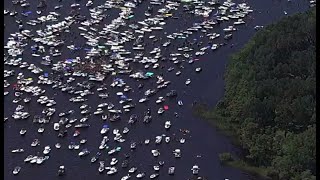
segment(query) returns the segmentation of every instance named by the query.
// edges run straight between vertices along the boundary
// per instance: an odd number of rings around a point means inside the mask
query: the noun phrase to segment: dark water
[[[146,138],[153,138],[164,133],[169,134],[175,132],[180,128],[191,130],[190,137],[188,137],[185,144],[172,143],[158,146],[161,153],[160,159],[155,159],[150,152],[155,147],[153,143],[147,146],[138,146],[132,154],[130,165],[136,165],[139,169],[143,169],[147,172],[146,177],[148,180],[153,165],[160,160],[165,160],[165,168],[161,169],[158,179],[165,180],[182,180],[192,177],[190,169],[196,163],[201,167],[200,174],[210,180],[218,180],[226,178],[233,180],[245,180],[251,178],[245,173],[233,168],[221,166],[218,159],[218,154],[225,151],[238,152],[237,148],[232,145],[229,139],[222,135],[205,121],[193,116],[191,112],[191,103],[195,100],[214,105],[223,96],[224,90],[223,75],[229,56],[241,48],[255,33],[254,26],[259,25],[266,25],[276,21],[285,16],[283,11],[287,11],[289,15],[308,9],[308,0],[295,0],[291,2],[276,0],[249,0],[244,2],[251,6],[254,12],[244,19],[247,23],[243,26],[239,26],[228,46],[220,48],[216,51],[200,57],[200,60],[182,70],[181,76],[176,77],[173,72],[165,74],[165,79],[170,80],[172,84],[166,89],[175,89],[179,92],[186,90],[186,94],[179,94],[178,99],[183,99],[184,107],[177,107],[175,99],[165,103],[169,105],[170,111],[165,113],[162,118],[154,118],[151,124],[146,127],[141,123],[131,127],[125,143],[121,145],[125,152],[129,150],[130,142],[142,140]],[[31,118],[27,120],[16,121],[11,118],[4,124],[4,166],[4,180],[18,179],[22,180],[37,179],[59,179],[56,175],[58,166],[62,164],[66,166],[67,175],[60,179],[119,179],[128,173],[119,167],[118,172],[114,177],[98,173],[98,163],[91,164],[90,159],[97,151],[101,140],[100,129],[104,123],[99,116],[92,115],[89,120],[91,127],[85,130],[81,130],[80,138],[87,138],[88,142],[84,145],[91,151],[91,155],[80,159],[76,152],[67,150],[67,145],[74,140],[70,134],[63,139],[57,138],[57,132],[53,131],[53,123],[45,124],[46,130],[43,135],[37,134],[38,124],[33,125]],[[78,108],[80,104],[76,107],[68,101],[70,95],[59,92],[56,96],[50,88],[45,88],[47,97],[55,97],[57,114],[66,110]],[[42,164],[44,165],[24,164],[23,160],[27,155],[41,153],[46,145],[51,145],[50,159]],[[171,32],[188,27],[198,19],[190,19],[186,22],[180,20],[168,20],[164,31]],[[14,21],[14,17],[6,16],[4,20],[6,25],[4,36],[5,44],[10,33],[18,31],[18,26]],[[12,93],[4,98],[5,116],[10,117],[16,106],[12,101],[14,97]],[[31,115],[40,114],[43,108],[39,106],[34,97],[32,102],[25,107]],[[154,107],[155,96],[149,102],[134,109],[132,113],[140,114],[150,106],[155,111],[159,107]],[[135,21],[143,20],[143,14],[138,14],[146,9],[148,2],[146,1],[135,10]],[[40,66],[40,58],[31,57],[31,52],[25,51],[23,59]],[[63,18],[70,11],[69,6],[75,1],[63,1],[64,6],[69,8],[57,10]],[[182,159],[175,159],[170,152],[176,148],[182,148]],[[103,102],[95,96],[90,96],[89,104],[94,112],[97,102]],[[123,128],[126,124],[129,115],[124,115],[122,121],[111,125],[116,128]],[[119,10],[110,10],[110,16],[103,22],[107,24],[118,15]],[[171,120],[173,126],[169,133],[165,132],[163,125],[166,119]],[[167,176],[167,168],[173,164],[176,168],[175,176]],[[35,10],[36,1],[31,1],[30,10],[34,13],[27,18],[33,19],[36,17]],[[57,60],[84,55],[78,54],[64,53]],[[41,145],[35,148],[29,147],[34,138],[39,138]],[[22,169],[18,176],[13,176],[12,171],[15,166],[21,166]],[[21,147],[26,150],[21,154],[12,154],[10,150]],[[60,4],[56,1],[51,0],[47,12],[54,11],[52,6]],[[26,136],[22,137],[18,134],[21,128],[29,129]],[[12,2],[5,0],[4,5],[5,9],[13,9]],[[76,43],[84,43],[82,36],[74,40],[72,35],[68,40],[72,40]],[[142,92],[136,92],[135,94],[131,93],[130,98],[142,98]],[[202,73],[195,75],[194,68],[199,66],[203,68]],[[191,78],[192,82],[188,88],[183,84],[187,78]],[[53,145],[58,142],[62,143],[62,148],[58,150]],[[100,158],[110,160],[105,151]],[[82,14],[87,15],[88,11],[86,7],[82,7]],[[177,120],[173,116],[174,111],[178,112],[180,116]],[[15,81],[14,76],[7,79],[11,84]],[[55,122],[59,119],[56,114],[50,122]],[[135,82],[127,79],[127,84],[133,86]],[[158,96],[164,96],[167,90],[160,92]],[[116,147],[117,143],[111,142],[109,147]],[[95,1],[94,6],[104,3]],[[111,89],[110,94],[114,94],[117,90]],[[145,90],[152,86],[146,84]],[[81,118],[80,112],[75,118]],[[105,81],[110,82],[113,78],[109,78]],[[18,13],[23,10],[19,6]],[[201,154],[201,159],[195,156]],[[80,4],[87,3],[80,0]],[[178,138],[183,136],[177,133]],[[231,49],[230,44],[235,44]],[[147,47],[150,51],[153,47]],[[114,102],[116,98],[109,101]],[[24,73],[28,78],[28,73]],[[139,93],[139,97],[134,96]]]

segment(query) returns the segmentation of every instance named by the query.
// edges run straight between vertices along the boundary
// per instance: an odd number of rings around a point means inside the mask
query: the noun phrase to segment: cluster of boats
[[[172,127],[179,117],[179,113],[172,110],[184,106],[179,91],[167,88],[175,85],[169,80],[171,72],[175,72],[176,79],[182,77],[183,70],[196,64],[195,73],[201,73],[199,58],[205,54],[217,50],[226,44],[238,27],[244,24],[246,16],[252,11],[246,3],[237,4],[230,0],[222,1],[213,0],[208,2],[198,0],[186,1],[173,1],[151,0],[144,14],[145,19],[138,18],[135,13],[137,8],[143,3],[139,0],[127,1],[108,1],[96,6],[96,2],[88,0],[84,5],[75,3],[70,6],[72,10],[68,16],[64,17],[59,12],[64,9],[63,5],[54,7],[55,12],[44,12],[41,8],[51,5],[42,0],[37,9],[38,18],[32,19],[27,12],[19,14],[14,10],[5,10],[4,14],[15,17],[20,31],[11,33],[5,44],[4,71],[4,96],[13,97],[12,103],[17,105],[11,117],[15,120],[21,120],[33,118],[33,124],[39,124],[37,132],[42,136],[57,134],[58,139],[71,136],[72,140],[66,147],[83,159],[94,152],[90,160],[92,164],[97,164],[98,171],[112,175],[117,173],[119,164],[122,168],[131,167],[120,180],[125,180],[134,176],[139,179],[145,177],[148,173],[139,167],[130,165],[130,155],[136,151],[144,144],[144,148],[152,148],[148,144],[153,143],[158,146],[185,144],[189,130],[179,131]],[[153,121],[160,121],[164,131],[153,137],[146,137],[137,141],[132,140],[136,131],[131,127],[143,124],[147,127]],[[49,159],[49,155],[52,150],[63,149],[63,143],[57,143],[45,146],[42,155],[28,155],[23,162],[40,164]],[[100,133],[102,137],[98,147],[89,146],[86,139],[81,133],[90,129],[90,133]],[[164,32],[170,23],[180,21],[186,24],[183,30],[172,32]],[[159,169],[167,165],[160,161],[153,166],[154,172],[147,176],[152,179],[159,177]],[[111,9],[116,9],[120,11],[119,15],[108,24],[103,23]],[[180,145],[172,151],[173,158],[180,158],[183,150]],[[182,80],[184,88],[189,88],[192,84],[192,71],[186,80]],[[160,148],[150,149],[152,156],[160,158]],[[176,166],[171,165],[166,167],[169,175],[175,175]],[[41,147],[39,139],[35,138],[31,144],[32,149]],[[189,26],[188,18],[199,17],[201,20]],[[200,168],[195,164],[191,170],[193,175],[198,176]],[[66,171],[64,164],[58,167],[58,175],[64,175]],[[89,15],[83,16],[78,12],[83,8],[89,9]],[[13,149],[11,153],[25,153],[24,148]],[[15,175],[20,172],[21,166],[16,166],[13,171]],[[26,137],[27,128],[22,128],[19,133]],[[35,111],[30,111],[31,107],[40,109],[40,115]],[[28,2],[15,1],[15,6],[24,4]],[[183,8],[182,17],[177,16],[181,6]],[[29,47],[31,52],[29,57],[24,53]],[[75,55],[65,59],[66,52]],[[119,163],[122,152],[126,159]],[[86,42],[78,44],[78,39],[82,39]],[[222,33],[217,31],[217,27],[222,27]],[[91,128],[100,123],[99,129]],[[24,21],[20,20],[21,15],[25,17]],[[148,106],[146,111],[138,112]],[[4,121],[12,118],[5,116]],[[126,124],[120,127],[119,122]],[[73,109],[68,109],[71,103]],[[130,150],[125,150],[127,145]],[[80,57],[79,52],[84,53]]]

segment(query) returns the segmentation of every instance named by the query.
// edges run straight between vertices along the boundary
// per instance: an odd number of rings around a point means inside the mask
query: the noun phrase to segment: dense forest
[[[281,179],[304,180],[315,179],[316,163],[316,11],[315,7],[307,12],[288,17],[259,31],[240,52],[234,55],[228,65],[225,76],[226,84],[226,94],[213,111],[202,111],[204,116],[217,122],[226,130],[233,133],[245,151],[244,161],[257,167],[264,167],[269,170],[268,176],[274,179]]]

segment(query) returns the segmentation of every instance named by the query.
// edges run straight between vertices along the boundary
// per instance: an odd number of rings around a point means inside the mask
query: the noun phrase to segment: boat
[[[128,175],[122,177],[121,180],[127,180],[131,177],[128,173]]]
[[[63,176],[65,173],[65,167],[63,166],[59,166],[58,172],[58,176]]]
[[[128,172],[130,173],[134,173],[137,169],[136,167],[131,167],[133,168],[130,168]]]
[[[111,162],[110,163],[111,166],[115,166],[113,165],[117,164],[118,160],[116,158],[112,158]]]
[[[192,174],[195,175],[197,175],[199,173],[200,167],[199,169],[198,165],[194,165],[191,170],[192,170]]]
[[[140,179],[144,177],[145,175],[145,173],[141,172],[143,173],[138,173],[136,176],[136,178]]]
[[[136,147],[136,143],[134,142],[132,143],[131,143],[130,147],[131,149],[135,149]]]
[[[194,70],[197,72],[199,72],[203,70],[199,67]]]
[[[166,121],[165,124],[165,129],[169,129],[171,126],[171,122],[170,121]]]
[[[149,144],[150,140],[148,139],[147,138],[144,142],[146,145]]]
[[[56,143],[55,146],[58,150],[59,149],[61,148],[61,144],[60,143]]]
[[[173,152],[173,153],[175,157],[176,158],[180,158],[181,156],[181,150],[179,149],[175,149]]]
[[[34,147],[38,145],[39,145],[40,141],[38,139],[34,139],[31,144],[32,147]]]
[[[33,159],[33,155],[28,155],[24,160],[24,162],[28,162],[32,160]]]
[[[101,154],[100,152],[97,152],[96,155],[91,158],[91,163],[92,163],[96,162]]]
[[[99,164],[98,172],[99,171],[101,174],[105,169],[105,162],[104,161],[100,161]],[[92,162],[92,161],[91,160],[91,162]]]
[[[181,138],[180,141],[181,144],[184,144],[185,143],[185,139],[183,138]]]
[[[192,82],[191,81],[190,79],[186,79],[188,80],[184,83],[187,85],[188,85]]]
[[[78,154],[80,157],[85,156],[91,153],[90,152],[89,150],[85,148],[86,149],[84,149]]]
[[[13,171],[13,174],[16,175],[20,172],[21,168],[20,166],[16,166]]]
[[[123,134],[126,134],[130,131],[128,127],[124,127]]]
[[[109,130],[109,126],[107,125],[103,125],[102,130],[101,128],[100,134],[104,134],[108,132]]]
[[[76,137],[80,135],[80,131],[76,130],[73,135],[73,137]]]
[[[174,175],[175,167],[173,166],[171,167],[169,167],[168,172],[169,175]]]
[[[170,142],[170,137],[168,136],[166,137],[165,138],[165,142],[168,143]]]
[[[155,144],[156,142],[156,144],[160,144],[162,140],[162,136],[156,136]]]
[[[45,154],[45,155],[50,153],[51,149],[50,146],[45,146],[44,151],[43,149],[43,154]]]
[[[150,179],[153,179],[159,176],[159,174],[157,173],[152,174],[150,175]]]
[[[153,169],[156,171],[159,171],[160,170],[160,166],[156,165],[154,167],[153,165]]]
[[[152,153],[154,157],[156,157],[160,155],[160,153],[158,149],[154,150],[151,150],[151,154]]]
[[[22,149],[15,149],[10,152],[14,153],[19,153],[24,152],[24,149],[20,148]]]
[[[158,109],[158,114],[162,114],[165,110],[161,107]]]
[[[116,173],[117,173],[117,171],[116,167],[111,167],[107,173],[108,175],[112,175]]]
[[[41,126],[38,130],[38,133],[43,133],[45,129],[42,127]]]

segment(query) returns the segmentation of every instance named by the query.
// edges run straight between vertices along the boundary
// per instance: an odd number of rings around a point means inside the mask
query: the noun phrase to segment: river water
[[[192,177],[191,168],[194,164],[198,164],[201,169],[199,174],[210,180],[221,180],[227,178],[234,180],[256,179],[237,169],[223,166],[219,163],[218,153],[229,151],[235,153],[239,150],[231,144],[229,139],[225,137],[205,121],[193,116],[191,112],[191,103],[195,100],[214,106],[224,94],[224,84],[223,75],[230,55],[240,49],[255,33],[254,26],[265,25],[275,22],[285,16],[284,11],[290,15],[307,10],[309,6],[309,2],[305,0],[293,0],[289,2],[282,0],[243,0],[255,11],[245,18],[246,24],[238,27],[238,31],[234,32],[233,37],[226,46],[220,48],[214,52],[206,54],[190,67],[183,68],[181,76],[177,77],[173,73],[165,75],[171,82],[170,89],[175,89],[179,92],[186,91],[177,97],[185,102],[183,107],[178,107],[175,100],[167,102],[172,114],[164,113],[163,117],[171,119],[173,126],[170,132],[174,132],[180,128],[192,131],[185,144],[171,144],[159,146],[161,154],[159,160],[151,156],[150,149],[155,148],[154,144],[138,146],[136,151],[131,154],[131,164],[144,169],[149,177],[153,165],[160,160],[164,160],[166,168],[161,170],[158,179],[165,180],[183,180]],[[98,118],[90,118],[91,128],[82,131],[80,136],[89,139],[85,146],[92,151],[89,157],[79,158],[76,152],[67,150],[67,146],[74,138],[69,136],[63,139],[58,139],[57,134],[52,128],[52,123],[45,125],[46,129],[45,133],[40,136],[37,132],[38,125],[34,125],[31,119],[18,121],[11,118],[4,124],[4,180],[18,179],[22,180],[37,179],[43,179],[47,180],[58,179],[56,175],[58,166],[64,164],[68,173],[59,179],[76,179],[83,180],[92,179],[96,180],[103,179],[119,179],[127,173],[119,168],[119,172],[113,176],[108,176],[97,171],[99,163],[91,164],[90,159],[96,152],[101,140],[100,129],[104,123]],[[127,140],[122,146],[127,152],[131,141],[138,141],[147,137],[152,138],[165,132],[163,126],[164,120],[154,120],[151,124],[147,126],[140,124],[131,127]],[[23,160],[27,155],[41,153],[45,145],[51,145],[50,159],[42,165],[25,164]],[[68,101],[69,96],[60,92],[55,95],[51,88],[46,88],[47,97],[54,96],[57,103],[56,109],[58,113],[71,109],[75,109],[74,105]],[[184,28],[198,19],[189,19],[185,22],[169,20],[164,31],[171,32]],[[6,44],[9,34],[18,31],[18,26],[14,21],[14,17],[6,16],[5,21],[4,40]],[[10,118],[16,106],[12,102],[14,97],[12,93],[4,98],[4,115]],[[40,114],[42,109],[33,98],[31,103],[25,107],[31,115]],[[144,1],[135,12],[135,20],[142,20],[143,15],[138,15],[146,9],[149,1]],[[75,1],[63,1],[61,4],[68,8],[58,10],[63,18],[70,11],[69,6]],[[133,110],[140,114],[150,106],[152,108],[154,98],[148,103]],[[176,148],[182,148],[182,159],[175,159],[170,152]],[[23,58],[30,63],[41,64],[31,57],[31,53],[26,51]],[[31,1],[29,10],[33,12],[28,18],[36,18],[35,10],[36,2]],[[172,164],[177,168],[174,176],[167,175],[167,168]],[[120,12],[114,9],[110,14],[105,23],[109,23]],[[34,138],[39,138],[41,145],[35,148],[29,147]],[[94,97],[89,99],[88,104],[94,108],[100,99]],[[22,169],[18,176],[13,176],[12,171],[15,166],[21,166]],[[21,147],[26,150],[21,154],[12,154],[10,150]],[[111,125],[116,128],[123,128],[126,124],[126,120]],[[47,9],[53,12],[53,5],[59,5],[58,1],[51,0]],[[11,1],[5,0],[4,5],[5,9],[14,9]],[[77,43],[84,43],[82,38],[70,39],[77,34],[73,34],[67,41],[73,40]],[[26,136],[22,137],[18,133],[22,127],[28,130]],[[202,72],[196,76],[193,69],[198,66],[202,67]],[[183,84],[187,78],[191,78],[192,82],[188,88]],[[58,142],[62,143],[62,148],[58,150],[54,148],[54,144]],[[75,57],[75,55],[65,53],[61,58]],[[175,119],[172,115],[174,111],[179,112],[179,118]],[[88,12],[85,7],[82,7],[84,16]],[[13,84],[15,79],[11,77],[7,80]],[[133,81],[128,80],[127,84],[133,84]],[[104,3],[95,1],[95,5]],[[145,90],[151,85],[145,84]],[[102,158],[108,158],[105,152]],[[19,6],[18,13],[23,10]],[[123,119],[129,119],[126,114]],[[57,121],[57,114],[53,121]],[[83,4],[84,0],[79,2]],[[111,78],[106,80],[110,82]]]

